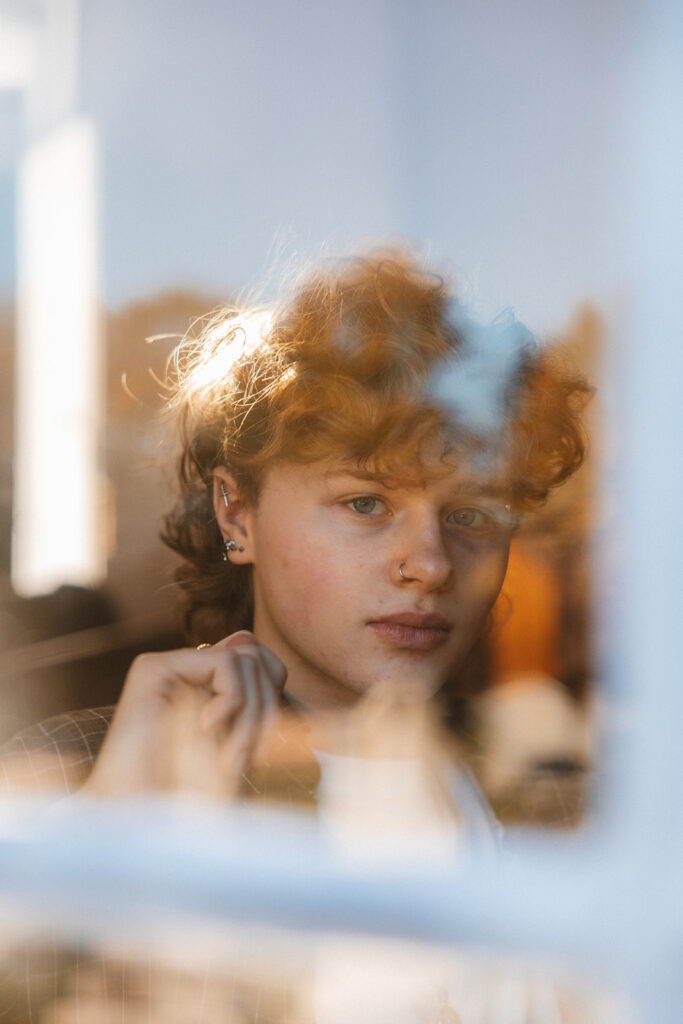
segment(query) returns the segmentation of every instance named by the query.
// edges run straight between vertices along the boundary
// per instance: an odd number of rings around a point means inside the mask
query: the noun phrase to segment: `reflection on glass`
[[[484,784],[503,793],[507,717],[529,717],[536,696],[547,721],[545,745],[527,753],[527,767],[561,781],[586,767],[588,751],[581,714],[564,694],[571,684],[558,639],[563,628],[557,558],[540,558],[533,525],[550,491],[572,477],[585,454],[579,415],[589,388],[559,367],[553,354],[535,346],[527,330],[508,316],[484,328],[472,322],[442,284],[399,251],[340,264],[310,277],[270,313],[230,310],[210,318],[198,335],[187,337],[176,351],[169,403],[181,426],[180,492],[165,520],[163,538],[182,560],[176,575],[184,597],[184,631],[195,647],[137,658],[128,674],[118,710],[88,711],[21,739],[6,752],[19,771],[18,743],[37,756],[51,753],[93,769],[85,791],[106,797],[152,790],[188,790],[221,799],[239,791],[252,766],[262,760],[281,707],[316,722],[311,743],[318,765],[325,755],[330,776],[335,757],[424,760],[436,750],[435,785],[451,792],[449,764],[462,763],[468,740],[476,739]],[[437,740],[444,705],[454,723],[465,701],[494,683],[475,720],[445,743]],[[529,695],[516,712],[522,681]]]
[[[353,1019],[360,1024],[412,1024],[426,1020],[438,1024],[561,1024],[628,1024],[633,1018],[626,999],[557,964],[463,949],[442,953],[411,944],[373,940],[361,936],[319,937],[313,945],[296,937],[249,932],[216,934],[194,930],[189,941],[174,943],[163,940],[151,951],[120,940],[96,946],[33,947],[29,952],[5,947],[2,965],[6,976],[14,979],[3,986],[3,1000],[12,1024],[31,1018],[49,1024],[74,1024],[78,1021],[105,1022],[122,1019],[157,1024],[180,1024],[193,1019],[205,1024],[337,1024]],[[32,991],[34,1017],[22,1016],[27,970]]]
[[[163,539],[178,556],[186,646],[143,654],[132,661],[119,702],[63,714],[26,729],[5,744],[0,762],[6,793],[42,790],[114,806],[120,799],[162,794],[221,808],[235,803],[280,806],[311,819],[334,862],[350,872],[440,871],[470,864],[496,866],[501,832],[481,785],[502,818],[565,826],[578,822],[590,751],[585,716],[570,691],[558,639],[563,629],[557,559],[537,542],[560,531],[535,528],[549,493],[573,476],[585,455],[580,415],[590,388],[509,316],[483,328],[470,320],[442,283],[402,252],[392,251],[340,263],[303,279],[273,311],[229,310],[205,320],[175,351],[165,402],[180,427],[180,487],[164,520]],[[401,954],[400,964],[357,939],[346,943],[326,941],[307,953],[304,985],[272,984],[271,965],[239,979],[202,975],[206,1013],[229,1004],[246,1019],[413,1020],[497,1019],[500,1009],[544,1000],[561,1015],[559,988],[543,982],[538,991],[517,972],[486,967],[480,984],[475,970]],[[114,948],[100,962],[87,954],[61,969],[47,1019],[61,1020],[112,997],[117,1011],[138,998],[161,1018],[198,999],[195,979],[120,961]],[[146,404],[133,372],[125,380],[134,418]],[[113,621],[99,628],[100,653],[115,636]],[[161,344],[173,331],[153,330]]]

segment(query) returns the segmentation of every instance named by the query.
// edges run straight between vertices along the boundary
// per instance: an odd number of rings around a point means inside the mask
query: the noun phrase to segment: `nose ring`
[[[405,576],[403,571],[403,567],[406,563],[404,562],[399,565],[398,569],[399,575],[402,581],[407,581],[407,577]]]

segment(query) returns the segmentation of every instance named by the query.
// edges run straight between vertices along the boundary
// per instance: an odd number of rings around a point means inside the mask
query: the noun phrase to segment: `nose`
[[[453,582],[454,574],[454,564],[444,539],[439,521],[421,518],[402,533],[393,556],[394,560],[391,571],[392,579],[403,588],[409,587],[420,590],[426,593],[448,589]]]

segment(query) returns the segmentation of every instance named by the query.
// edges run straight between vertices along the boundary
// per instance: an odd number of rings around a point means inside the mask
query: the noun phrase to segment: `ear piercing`
[[[222,556],[224,562],[229,562],[228,553],[234,551],[243,552],[244,548],[238,545],[234,539],[227,537],[223,539],[224,549]],[[220,492],[226,509],[229,508],[229,497],[222,482],[220,485]]]
[[[223,541],[225,549],[222,554],[223,561],[228,562],[228,552],[236,551],[243,552],[244,548],[239,546],[234,539],[227,537]]]

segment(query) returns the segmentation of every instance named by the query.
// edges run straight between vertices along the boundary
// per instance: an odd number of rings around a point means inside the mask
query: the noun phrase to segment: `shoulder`
[[[19,794],[24,789],[50,789],[66,795],[78,788],[89,774],[107,733],[115,709],[113,705],[98,708],[78,710],[52,717],[21,731],[0,747],[0,791]]]

